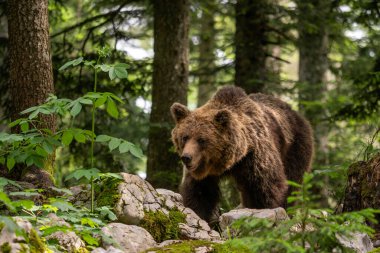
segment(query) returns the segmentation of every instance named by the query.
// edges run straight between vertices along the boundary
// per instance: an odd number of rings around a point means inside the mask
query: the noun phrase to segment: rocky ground
[[[213,230],[205,221],[201,219],[190,209],[183,206],[182,197],[177,193],[163,189],[155,189],[147,182],[135,175],[121,173],[122,181],[106,181],[96,192],[98,205],[107,205],[112,206],[117,218],[115,222],[109,223],[101,228],[102,235],[100,246],[90,251],[96,253],[115,253],[126,252],[131,253],[144,252],[196,252],[200,253],[213,252],[215,248],[237,232],[230,229],[230,225],[236,220],[243,217],[254,217],[268,219],[276,223],[289,218],[283,208],[257,210],[253,209],[239,209],[233,210],[220,216],[219,223],[220,232]],[[32,246],[25,238],[2,228],[0,235],[0,252],[43,252],[35,242]],[[72,231],[56,231],[42,240],[55,240],[65,252],[88,252],[85,242],[76,234]],[[359,234],[350,239],[340,238],[341,242],[344,247],[352,249],[356,252],[367,252],[373,249],[372,243],[367,235]],[[86,185],[72,187],[73,196],[69,198],[71,202],[78,205],[89,205],[90,191]],[[37,232],[39,228],[33,228],[31,223],[17,216],[16,221],[19,226],[24,228],[29,237],[34,236],[38,238]],[[47,217],[52,224],[67,227],[72,226],[63,219],[52,213]],[[186,251],[182,247],[186,247]]]

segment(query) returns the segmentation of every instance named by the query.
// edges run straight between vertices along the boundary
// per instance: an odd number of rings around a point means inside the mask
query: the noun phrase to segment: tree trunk
[[[30,107],[35,106],[44,102],[50,93],[54,93],[52,69],[52,64],[50,52],[48,11],[48,0],[8,0],[8,20],[9,42],[10,72],[10,94],[12,107],[11,119],[14,120],[20,117],[20,112]],[[46,128],[55,131],[55,117],[51,116],[45,116],[40,118],[41,124],[37,127]],[[45,164],[45,170],[51,173],[54,160],[52,156]],[[39,173],[40,169],[32,168],[33,173]],[[44,175],[43,180],[49,180]],[[44,182],[49,185],[52,182]],[[41,171],[41,175],[46,173]],[[41,181],[41,178],[36,180]]]
[[[215,28],[214,11],[216,4],[214,0],[213,0],[202,3],[203,9],[201,19],[200,21],[201,25],[200,29],[199,60],[199,68],[200,76],[199,74],[198,95],[197,106],[199,107],[206,103],[210,98],[215,91],[216,87],[215,81],[216,81],[214,70],[215,72],[215,38],[216,32]]]
[[[348,212],[361,210],[367,208],[380,209],[380,152],[367,162],[359,162],[352,164],[348,170],[348,181],[345,193],[343,204],[343,212]],[[376,224],[370,224],[376,231],[376,236],[377,240],[380,240],[380,216],[378,213],[376,216],[378,223]]]
[[[254,1],[246,0],[237,0],[235,9],[236,13],[236,23],[235,44],[236,48],[235,71],[235,84],[243,88],[248,93],[259,92],[264,90],[269,75],[266,64],[267,52],[267,47],[266,43],[268,19],[267,12],[268,4],[267,0],[258,0]]]
[[[328,57],[329,51],[328,24],[331,10],[330,9],[331,0],[306,0],[308,1],[297,0],[298,14],[298,29],[299,37],[298,41],[299,55],[299,106],[300,110],[310,122],[314,131],[314,137],[316,146],[315,165],[322,166],[328,164],[328,124],[323,120],[326,116],[326,111],[322,103],[325,99],[325,95],[327,90],[327,73],[329,66],[329,61]],[[328,206],[327,201],[327,188],[315,189],[322,197],[321,202],[322,206]],[[328,180],[326,176],[323,180]]]
[[[153,0],[154,14],[154,50],[152,100],[152,109],[150,119],[150,126],[148,152],[147,173],[147,179],[155,187],[164,187],[167,189],[177,190],[179,185],[182,171],[179,159],[173,148],[171,141],[171,130],[173,127],[173,121],[170,114],[170,106],[176,101],[187,105],[188,65],[188,41],[189,19],[189,0]]]

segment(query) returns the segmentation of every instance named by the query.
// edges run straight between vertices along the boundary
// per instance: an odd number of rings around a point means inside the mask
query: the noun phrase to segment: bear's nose
[[[191,155],[187,154],[185,154],[181,156],[181,159],[183,163],[187,166],[190,164],[192,159]]]

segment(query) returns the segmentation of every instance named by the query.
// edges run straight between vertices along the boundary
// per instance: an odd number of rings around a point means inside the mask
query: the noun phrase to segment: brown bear
[[[273,208],[285,205],[288,192],[287,180],[298,182],[302,180],[304,172],[310,170],[313,148],[312,129],[307,121],[284,102],[269,95],[259,94],[247,95],[240,87],[228,86],[219,90],[210,101],[203,106],[191,112],[187,107],[175,102],[170,109],[176,125],[172,132],[172,140],[186,169],[180,191],[183,197],[184,205],[192,209],[202,218],[210,222],[214,218],[220,196],[218,183],[220,178],[226,176],[232,176],[235,180],[241,195],[242,206],[249,208]]]

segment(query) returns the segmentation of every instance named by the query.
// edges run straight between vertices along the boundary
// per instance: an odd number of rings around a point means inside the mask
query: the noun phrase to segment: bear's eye
[[[190,136],[185,135],[187,136],[183,136],[182,139],[182,143],[186,143],[188,141],[189,137]]]
[[[198,138],[197,141],[200,146],[205,146],[207,143],[206,139],[202,138]]]

